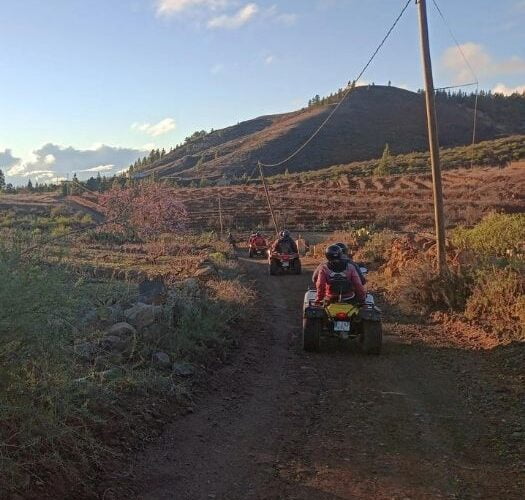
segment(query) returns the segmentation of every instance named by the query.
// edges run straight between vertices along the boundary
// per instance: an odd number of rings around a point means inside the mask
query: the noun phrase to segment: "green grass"
[[[87,342],[97,345],[108,325],[108,307],[115,304],[127,308],[137,297],[136,285],[119,281],[90,279],[74,266],[66,265],[71,256],[60,247],[35,246],[35,238],[30,231],[9,231],[9,238],[0,239],[0,434],[0,498],[8,498],[15,493],[23,497],[30,493],[38,496],[40,488],[58,497],[93,497],[97,495],[95,478],[102,465],[118,456],[121,451],[117,444],[121,438],[132,444],[154,432],[143,417],[155,403],[158,410],[165,401],[174,401],[183,389],[170,370],[160,371],[151,364],[151,354],[159,350],[168,353],[173,361],[188,360],[201,365],[225,356],[237,333],[237,321],[250,304],[251,292],[235,279],[236,268],[219,252],[212,259],[223,267],[226,278],[195,290],[179,283],[176,292],[165,307],[153,332],[139,332],[133,342],[133,348],[123,354],[103,353],[90,361],[75,354],[75,346]],[[223,247],[222,243],[216,244],[209,234],[185,241],[193,249],[195,244],[215,250]],[[89,312],[95,312],[95,318],[90,324],[80,320]],[[56,490],[62,484],[64,491]],[[54,255],[50,262],[50,250]]]

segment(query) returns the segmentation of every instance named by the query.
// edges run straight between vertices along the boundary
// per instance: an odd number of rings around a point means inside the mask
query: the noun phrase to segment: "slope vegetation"
[[[306,148],[284,167],[293,172],[313,170],[329,166],[380,157],[385,143],[389,143],[394,154],[427,150],[426,122],[423,95],[394,87],[369,86],[356,88],[315,140],[315,144]],[[251,171],[258,160],[265,162],[274,162],[283,158],[300,145],[317,129],[333,108],[333,104],[308,108],[285,114],[265,116],[244,122],[237,125],[195,137],[154,163],[152,167],[159,177],[172,176],[183,178],[218,178],[222,176],[240,176]],[[472,138],[473,110],[468,104],[444,98],[438,100],[439,131],[441,145],[445,147],[469,144]],[[477,124],[477,139],[484,140],[525,131],[525,124],[489,111],[480,111]]]

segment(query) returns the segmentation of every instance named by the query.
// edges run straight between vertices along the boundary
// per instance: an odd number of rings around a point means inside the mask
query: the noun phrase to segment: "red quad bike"
[[[298,253],[294,253],[288,254],[274,252],[269,255],[269,271],[270,275],[274,275],[288,273],[299,275],[302,271],[301,261]]]
[[[266,257],[268,249],[268,245],[257,245],[254,243],[250,243],[249,248],[249,258],[252,258],[260,256],[262,257]]]

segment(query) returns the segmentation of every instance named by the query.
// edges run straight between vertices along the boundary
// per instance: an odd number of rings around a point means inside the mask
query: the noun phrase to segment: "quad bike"
[[[251,258],[259,256],[266,257],[268,249],[268,245],[260,245],[250,244],[248,254],[250,259]]]
[[[303,350],[318,352],[321,346],[321,338],[337,338],[343,341],[354,339],[358,341],[364,354],[380,354],[382,345],[382,334],[381,311],[375,305],[373,295],[367,294],[364,305],[351,304],[340,299],[336,302],[320,304],[316,304],[316,291],[313,287],[305,293],[303,313]]]
[[[270,275],[275,275],[281,273],[290,273],[299,275],[302,271],[301,261],[298,253],[293,253],[289,254],[273,252],[269,256],[269,271]]]

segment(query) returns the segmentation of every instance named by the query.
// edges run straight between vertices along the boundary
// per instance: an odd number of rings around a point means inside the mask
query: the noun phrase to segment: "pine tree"
[[[393,162],[388,143],[386,143],[384,149],[381,160],[379,162],[378,166],[373,170],[374,175],[379,176],[387,176],[391,174],[391,169]]]
[[[29,191],[33,191],[33,185],[31,179],[29,179],[27,184],[27,188]]]
[[[0,191],[2,191],[6,188],[5,177],[3,172],[0,168]]]

